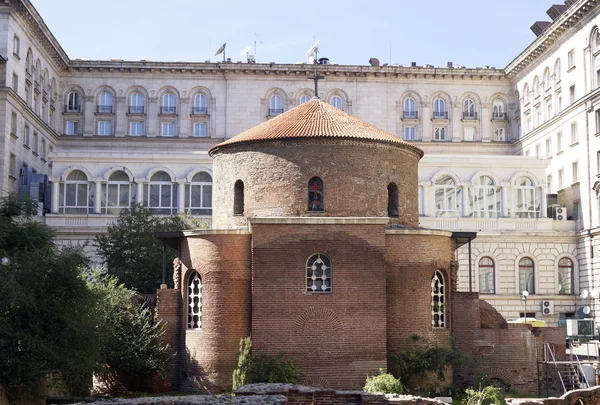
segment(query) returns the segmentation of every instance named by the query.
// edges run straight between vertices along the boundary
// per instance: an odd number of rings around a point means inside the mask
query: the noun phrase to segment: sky
[[[550,20],[545,11],[558,0],[504,0],[500,2],[485,0],[343,0],[102,0],[31,0],[33,4],[70,58],[110,59],[201,62],[222,60],[222,55],[214,57],[216,50],[226,41],[226,56],[234,61],[246,59],[239,54],[248,46],[256,44],[256,62],[297,63],[306,61],[306,52],[319,39],[319,57],[328,57],[333,64],[368,65],[369,58],[376,57],[382,63],[445,66],[448,61],[467,67],[505,67],[536,38],[529,28],[536,20]]]

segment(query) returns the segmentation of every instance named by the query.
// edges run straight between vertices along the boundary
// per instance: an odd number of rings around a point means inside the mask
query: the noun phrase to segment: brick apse
[[[387,353],[397,349],[413,334],[424,336],[441,344],[449,344],[455,318],[469,327],[461,346],[468,348],[481,324],[452,312],[458,274],[454,257],[457,241],[451,232],[419,228],[417,167],[423,151],[316,98],[216,146],[209,151],[214,160],[213,229],[157,234],[179,249],[174,288],[159,291],[158,310],[167,327],[166,338],[177,352],[170,383],[183,390],[207,389],[213,391],[229,391],[240,339],[251,335],[254,353],[286,353],[306,375],[304,383],[338,389],[361,389],[367,376],[387,367]],[[478,297],[471,301],[461,300],[461,312],[479,317]]]

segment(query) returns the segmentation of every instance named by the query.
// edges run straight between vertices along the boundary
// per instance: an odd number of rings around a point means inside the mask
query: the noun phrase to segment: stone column
[[[493,137],[493,130],[492,126],[490,112],[493,106],[489,103],[482,103],[480,122],[479,128],[481,131],[481,138],[482,142],[491,142]]]
[[[127,101],[127,97],[116,97],[116,102],[113,119],[113,124],[115,127],[115,137],[124,137],[128,132],[128,122],[126,113],[128,108],[126,101]]]
[[[96,214],[100,214],[101,212],[101,197],[102,199],[101,192],[102,188],[101,187],[102,183],[98,180],[97,179],[94,183],[94,194],[93,213]]]
[[[431,115],[432,111],[430,102],[422,102],[420,125],[421,134],[420,135],[423,142],[428,142],[432,141],[433,137],[433,128],[431,119],[432,117]]]
[[[178,116],[178,123],[179,121],[178,130],[178,137],[185,138],[190,137],[190,109],[189,98],[181,98],[179,107]]]
[[[424,184],[424,212],[427,217],[435,217],[435,211],[436,207],[435,202],[435,188],[431,181],[422,183]]]
[[[147,121],[147,137],[156,137],[158,133],[160,124],[160,119],[158,119],[158,99],[155,97],[150,97],[148,100],[148,109],[147,114],[149,118]]]
[[[467,211],[469,202],[468,196],[468,192],[470,185],[470,183],[462,183],[460,186],[462,190],[461,199],[461,217],[465,217],[469,216]]]
[[[183,180],[179,180],[177,181],[178,185],[177,190],[178,195],[177,200],[177,211],[180,215],[181,214],[185,212],[185,181]]]
[[[509,212],[508,195],[510,183],[506,182],[501,182],[500,185],[501,210],[501,217],[507,218],[509,216]]]
[[[548,185],[547,183],[542,183],[540,189],[540,218],[546,218],[547,216],[547,201],[546,197],[547,193]]]
[[[142,181],[136,180],[136,194],[135,203],[138,205],[143,203],[143,194],[144,184]]]
[[[421,203],[421,208],[419,214],[419,215],[423,216],[427,216],[428,203],[427,200],[427,187],[426,182],[422,182],[421,185],[420,189]]]
[[[96,132],[95,124],[96,118],[95,114],[96,108],[95,101],[95,97],[91,96],[85,96],[82,101],[86,105],[81,107],[83,107],[82,121],[81,119],[80,124],[82,127],[82,132],[83,136],[93,136]]]
[[[59,202],[60,182],[56,179],[52,181],[51,186],[51,213],[56,214],[60,213],[59,212]]]

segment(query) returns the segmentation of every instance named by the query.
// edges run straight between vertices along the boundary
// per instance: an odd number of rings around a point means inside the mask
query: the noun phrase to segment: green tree
[[[19,396],[28,391],[28,384],[36,383],[49,374],[60,375],[67,388],[74,393],[86,393],[92,382],[92,372],[97,368],[101,342],[97,335],[89,332],[96,329],[97,323],[95,319],[98,297],[88,288],[80,270],[84,260],[81,254],[73,250],[58,250],[52,242],[53,231],[34,219],[35,204],[28,200],[21,200],[13,195],[0,200],[0,384],[6,388],[9,396]]]
[[[155,216],[142,206],[134,206],[130,209],[122,211],[117,221],[109,227],[106,235],[101,235],[97,237],[98,252],[105,262],[107,273],[114,276],[128,288],[134,289],[141,293],[155,293],[162,281],[162,243],[153,236],[155,231],[176,231],[198,227],[197,223],[189,217],[183,216],[175,216],[163,217]],[[178,252],[167,246],[167,283],[172,285],[172,263]]]

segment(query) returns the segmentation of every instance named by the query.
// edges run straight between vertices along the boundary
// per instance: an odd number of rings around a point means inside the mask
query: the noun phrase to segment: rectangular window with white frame
[[[68,135],[78,135],[79,133],[79,121],[66,121],[65,124],[65,134]]]
[[[558,132],[557,135],[557,152],[559,153],[563,151],[563,145],[562,132]]]
[[[576,99],[575,85],[571,85],[569,89],[569,103],[572,104],[573,104]]]
[[[11,114],[11,134],[16,137],[17,135],[17,114],[13,111]]]
[[[572,161],[572,183],[575,184],[579,182],[579,178],[578,161],[574,161],[573,163]]]
[[[30,129],[29,125],[25,124],[24,126],[24,130],[23,145],[28,148],[29,148],[30,142]]]
[[[35,130],[33,133],[32,151],[34,154],[38,154],[38,134]]]
[[[550,137],[545,140],[546,153],[546,157],[549,158],[551,158],[553,154],[552,147],[552,141]]]
[[[143,123],[139,121],[131,121],[129,127],[129,135],[134,136],[139,136],[143,135]]]
[[[413,126],[405,126],[404,129],[404,139],[407,140],[416,140],[417,138],[417,128]]]
[[[46,140],[42,138],[41,141],[41,158],[45,160],[46,158]]]
[[[468,126],[467,127],[463,127],[463,140],[466,141],[475,141],[476,139],[476,127],[472,127]]]
[[[546,180],[547,180],[548,193],[550,194],[554,193],[553,180],[553,178],[551,174],[549,175],[548,175]]]
[[[434,140],[437,141],[444,141],[448,140],[447,133],[447,127],[435,127],[434,130]]]
[[[600,109],[599,109],[595,111],[595,122],[596,134],[600,133]]]
[[[15,73],[13,73],[12,80],[12,88],[17,94],[18,92],[18,81],[19,83],[18,75]]]
[[[571,145],[578,143],[578,135],[577,124],[578,123],[574,122],[572,123],[571,124]]]
[[[112,122],[110,121],[98,121],[98,135],[110,135],[112,134],[111,129],[112,131]]]
[[[173,122],[163,122],[161,126],[161,135],[165,137],[173,137],[175,134],[175,123]]]
[[[506,132],[505,128],[496,128],[494,131],[494,141],[501,142],[505,142],[506,140]]]
[[[207,132],[206,123],[195,123],[194,126],[194,137],[207,137]]]
[[[562,190],[564,187],[564,170],[562,169],[561,168],[558,172],[558,190]]]
[[[16,35],[14,35],[13,40],[13,53],[16,57],[20,58],[20,38]]]
[[[568,52],[568,69],[571,69],[575,67],[575,50],[573,49]]]
[[[16,166],[16,155],[11,153],[10,155],[9,166],[9,175],[15,178],[16,180],[16,171],[17,173]]]

